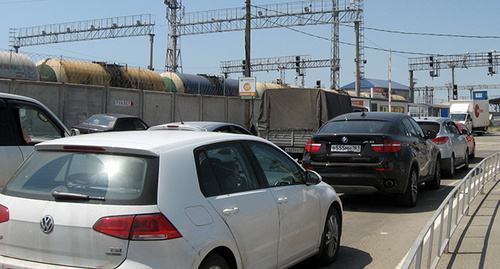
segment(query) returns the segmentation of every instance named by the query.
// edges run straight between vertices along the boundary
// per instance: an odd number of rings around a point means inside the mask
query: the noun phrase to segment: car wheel
[[[229,269],[229,266],[225,259],[221,256],[218,254],[214,253],[207,256],[200,265],[198,269]]]
[[[341,230],[341,220],[339,212],[334,207],[330,207],[326,220],[324,229],[321,240],[320,250],[317,256],[318,261],[323,265],[331,264],[336,258],[338,254],[340,246]]]
[[[447,171],[448,176],[453,177],[455,174],[455,159],[453,153],[450,159],[449,167]]]
[[[441,164],[440,166],[441,160],[439,159],[436,160],[436,165],[434,175],[431,181],[426,182],[425,184],[426,188],[431,189],[439,189],[441,181]]]
[[[469,166],[469,153],[467,148],[466,151],[464,159],[464,167],[463,165],[462,170],[467,170]]]
[[[475,148],[476,148],[474,143],[474,147],[472,153],[468,156],[471,158],[475,158]]]
[[[415,168],[412,168],[410,172],[409,179],[407,186],[407,187],[404,193],[398,195],[398,201],[400,205],[408,207],[412,207],[416,205],[418,193],[418,176]]]

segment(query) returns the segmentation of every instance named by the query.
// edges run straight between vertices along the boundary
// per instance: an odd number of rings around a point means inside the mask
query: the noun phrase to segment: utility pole
[[[251,65],[250,61],[251,59],[250,53],[251,41],[250,35],[251,29],[251,5],[250,0],[246,0],[246,14],[245,37],[245,77],[250,77],[251,75],[251,69],[250,71]],[[251,117],[250,108],[250,100],[246,99],[245,100],[244,106],[245,110],[245,127],[250,130],[250,115]]]

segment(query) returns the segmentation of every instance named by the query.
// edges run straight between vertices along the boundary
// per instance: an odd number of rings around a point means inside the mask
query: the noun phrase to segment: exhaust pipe
[[[387,180],[384,182],[384,186],[387,188],[392,188],[395,184],[393,180]]]

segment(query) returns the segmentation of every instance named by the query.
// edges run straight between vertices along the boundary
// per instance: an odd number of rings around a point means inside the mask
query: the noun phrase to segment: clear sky
[[[500,0],[421,0],[417,1],[403,0],[364,0],[365,52],[365,78],[388,79],[388,51],[392,49],[392,80],[409,86],[408,59],[434,54],[451,55],[486,52],[494,50],[500,51]],[[154,62],[154,69],[160,73],[164,70],[168,30],[166,18],[166,4],[161,0],[0,0],[0,50],[9,50],[9,28],[19,28],[131,15],[150,14],[155,17]],[[149,36],[122,38],[22,47],[19,52],[76,58],[91,61],[106,61],[144,68],[149,65]],[[311,59],[328,59],[330,55],[330,45],[331,25],[319,25],[294,28],[312,34],[308,35],[285,28],[254,30],[251,35],[251,58],[259,58],[302,55],[311,55]],[[220,75],[220,61],[244,60],[244,31],[185,36],[180,40],[183,73],[200,74]],[[354,81],[354,47],[345,43],[355,43],[353,25],[342,25],[340,29],[341,79],[339,84],[343,86]],[[500,85],[500,74],[488,76],[486,67],[464,69],[455,69],[455,83],[459,85]],[[245,6],[245,0],[184,0],[185,13]],[[441,70],[439,77],[431,78],[428,71],[417,71],[414,76],[417,80],[417,86],[444,86],[451,83],[451,70]],[[329,68],[306,70],[305,85],[313,88],[318,79],[327,88],[330,84]],[[260,81],[271,82],[280,77],[279,71],[252,73]],[[301,1],[267,0],[251,0],[251,5],[260,5]],[[435,91],[435,102],[448,100],[448,91]],[[285,82],[295,84],[295,70],[290,70],[285,73]],[[500,89],[489,90],[489,98],[500,97]],[[459,91],[459,97],[469,97],[469,91]],[[231,74],[231,78],[238,78],[241,74]],[[406,33],[391,33],[386,30]]]

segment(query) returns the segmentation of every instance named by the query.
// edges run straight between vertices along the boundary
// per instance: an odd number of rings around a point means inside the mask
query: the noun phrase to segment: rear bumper
[[[311,168],[322,176],[323,181],[335,187],[338,186],[349,186],[372,187],[384,193],[394,193],[392,194],[403,193],[406,189],[408,179],[408,175],[405,170],[398,167],[387,168],[383,169],[379,166],[330,166],[314,164],[304,163],[304,167]]]

